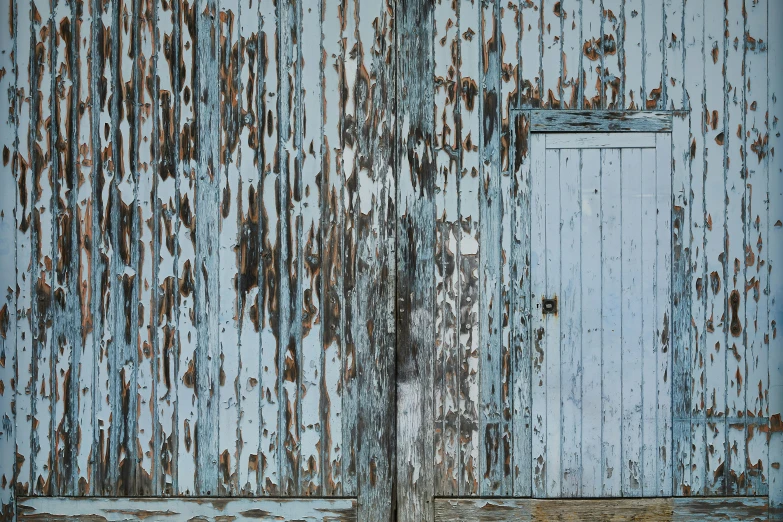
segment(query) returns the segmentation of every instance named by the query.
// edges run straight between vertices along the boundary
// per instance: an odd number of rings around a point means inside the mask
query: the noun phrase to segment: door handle
[[[551,297],[553,298],[542,297],[542,314],[557,314],[558,310],[558,301],[557,296]]]

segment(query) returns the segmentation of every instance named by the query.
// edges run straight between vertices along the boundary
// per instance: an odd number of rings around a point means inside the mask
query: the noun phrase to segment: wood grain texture
[[[725,48],[726,56],[724,73],[725,83],[724,91],[725,99],[724,129],[725,135],[724,151],[725,157],[725,266],[724,285],[727,307],[725,320],[726,390],[726,413],[729,418],[739,417],[738,412],[745,412],[745,329],[745,270],[745,214],[743,210],[746,196],[745,177],[744,124],[745,82],[733,80],[737,76],[742,76],[744,57],[743,33],[746,14],[740,5],[729,5],[726,14]],[[727,444],[731,449],[727,463],[727,493],[731,494],[744,487],[746,450],[743,422],[727,422]],[[738,214],[740,219],[728,219]]]
[[[706,279],[705,284],[706,298],[705,383],[706,439],[708,448],[705,473],[705,492],[720,496],[725,490],[728,452],[726,432],[726,334],[725,266],[726,262],[725,241],[725,163],[724,146],[726,133],[725,122],[725,98],[722,90],[707,88],[705,94],[705,146],[706,156],[704,172],[705,232],[704,243]],[[705,81],[708,86],[724,81],[725,47],[724,37],[725,13],[720,10],[709,10],[705,8],[704,39]]]
[[[357,306],[356,281],[357,225],[353,210],[358,186],[357,140],[356,118],[359,100],[355,96],[357,81],[359,80],[357,54],[353,52],[357,45],[357,6],[355,0],[349,0],[339,9],[341,24],[341,40],[339,60],[341,112],[339,118],[340,131],[341,167],[343,186],[341,206],[344,225],[343,242],[340,253],[343,258],[343,287],[339,298],[344,306],[344,318],[341,322],[344,338],[344,354],[342,367],[343,405],[344,403],[342,445],[344,449],[342,468],[344,494],[357,494],[357,463],[359,456],[357,444],[353,444],[358,422],[358,390],[356,329],[352,319]]]
[[[436,349],[433,361],[433,379],[436,384],[433,400],[434,430],[434,472],[435,494],[449,496],[458,494],[459,446],[458,391],[459,365],[459,309],[456,300],[459,290],[460,235],[458,217],[459,204],[458,177],[459,146],[455,124],[459,116],[459,78],[458,74],[459,42],[458,12],[455,4],[442,2],[435,5],[433,15],[435,32],[433,36],[434,54],[433,73],[437,79],[434,88],[434,134],[436,172],[435,213],[438,224],[436,231],[435,276],[436,305],[435,318]]]
[[[400,155],[404,149],[397,141],[398,120],[393,101],[396,97],[395,76],[397,55],[394,51],[396,4],[389,2],[379,3],[374,0],[357,1],[357,35],[363,44],[357,45],[357,75],[354,93],[356,104],[356,159],[354,177],[356,191],[352,209],[356,238],[355,295],[351,323],[355,345],[357,409],[355,444],[358,449],[356,472],[360,519],[393,520],[396,441],[394,398],[395,392],[395,335],[396,227],[396,168],[403,160]]]
[[[174,460],[176,429],[176,334],[177,316],[176,301],[177,297],[176,230],[175,226],[178,204],[177,186],[178,146],[176,121],[178,102],[175,89],[178,76],[175,72],[175,59],[179,56],[173,41],[177,28],[174,5],[160,6],[155,10],[155,24],[157,35],[153,61],[157,77],[153,90],[155,118],[155,155],[158,161],[155,185],[153,219],[154,217],[152,258],[154,277],[154,351],[156,373],[154,377],[155,403],[154,449],[153,453],[157,467],[154,479],[155,494],[171,494],[173,489]]]
[[[512,396],[513,478],[515,496],[530,496],[532,492],[531,444],[533,435],[532,408],[531,404],[533,336],[532,328],[531,259],[527,254],[531,239],[530,218],[531,214],[530,201],[531,172],[529,131],[530,117],[526,114],[518,114],[513,117],[512,138],[512,178],[511,198],[517,202],[512,209],[511,265],[512,297],[510,308],[516,311],[509,319],[512,326],[512,364],[513,386]]]
[[[508,428],[507,392],[510,379],[507,354],[508,344],[502,343],[502,267],[504,254],[502,247],[502,221],[500,147],[500,79],[499,75],[501,34],[498,6],[496,2],[483,3],[479,14],[481,30],[478,35],[481,54],[478,96],[478,103],[482,124],[478,133],[479,169],[478,217],[482,226],[479,236],[480,265],[478,271],[478,298],[480,303],[478,321],[479,351],[479,420],[478,427],[480,483],[478,492],[483,495],[508,495],[510,487],[510,435]]]
[[[279,59],[277,34],[278,18],[276,6],[268,3],[261,3],[259,15],[261,24],[258,48],[258,78],[259,130],[260,210],[260,258],[259,262],[260,298],[254,315],[260,331],[260,398],[261,404],[259,414],[260,442],[256,465],[258,469],[261,494],[269,495],[278,494],[280,481],[280,458],[278,450],[280,409],[279,394],[279,348],[276,335],[279,330],[279,281],[277,277],[279,266],[279,243],[278,232],[281,209],[279,205],[281,175],[279,149],[279,118],[278,67]]]
[[[79,297],[74,306],[74,322],[81,326],[73,329],[76,342],[73,353],[73,366],[69,393],[70,421],[75,439],[72,464],[73,481],[69,486],[69,494],[88,495],[92,489],[91,458],[94,450],[93,441],[93,391],[91,386],[81,386],[80,383],[94,382],[95,357],[95,336],[93,307],[96,299],[93,290],[93,219],[94,181],[91,167],[96,163],[93,138],[94,113],[91,93],[93,25],[94,6],[89,2],[76,2],[73,7],[78,22],[74,24],[72,39],[72,56],[76,87],[74,95],[78,109],[73,115],[73,188],[76,200],[75,219],[75,249],[73,262],[75,290]],[[79,419],[85,419],[91,422],[82,424]]]
[[[433,7],[429,2],[411,1],[399,5],[399,80],[408,86],[401,94],[401,110],[397,115],[399,138],[396,149],[398,165],[396,204],[397,208],[397,301],[396,305],[397,369],[396,373],[397,409],[396,457],[399,461],[396,478],[397,488],[396,507],[398,520],[431,520],[432,512],[430,501],[434,493],[434,423],[432,390],[434,377],[435,315],[436,227],[432,226],[435,221],[436,158],[433,113],[434,95],[432,82],[422,80],[433,76],[432,63],[428,60],[433,44],[432,23]]]
[[[766,1],[750,4],[745,22],[744,57],[749,81],[745,81],[744,143],[745,203],[746,208],[744,261],[746,286],[745,303],[745,345],[746,377],[744,385],[746,422],[744,440],[746,444],[746,494],[768,494],[770,465],[768,432],[764,426],[754,425],[753,419],[768,417],[769,397],[758,390],[769,389],[769,351],[762,330],[769,317],[769,293],[765,291],[769,283],[767,242],[769,237],[769,205],[761,198],[769,196],[768,146],[769,142],[768,111],[768,83],[753,78],[768,77],[768,47],[766,17],[768,6]]]
[[[342,24],[323,23],[323,39],[320,47],[324,55],[322,86],[323,104],[321,113],[322,121],[322,156],[324,185],[321,191],[322,233],[321,279],[323,364],[320,370],[322,430],[322,479],[324,495],[341,495],[345,490],[345,455],[343,438],[349,436],[343,429],[346,409],[343,403],[345,392],[342,378],[345,361],[345,269],[344,255],[345,237],[345,210],[344,199],[345,183],[342,144],[342,110],[332,110],[341,106],[341,70],[343,66]],[[326,1],[322,7],[323,19],[340,17],[342,5],[337,1]]]
[[[0,127],[3,136],[0,146],[2,157],[0,161],[0,183],[5,188],[0,196],[0,452],[5,456],[0,463],[0,518],[12,521],[16,514],[15,497],[15,483],[16,461],[13,457],[15,453],[16,429],[15,422],[17,386],[16,382],[17,346],[17,296],[15,292],[17,284],[16,261],[16,209],[18,182],[21,172],[17,154],[18,140],[16,119],[18,110],[16,94],[17,80],[15,62],[15,48],[0,52],[0,91],[8,96],[8,108],[0,116]],[[14,33],[16,29],[15,3],[11,3],[5,11],[0,13],[0,26]]]
[[[624,35],[622,49],[625,65],[623,69],[624,75],[623,86],[624,108],[628,110],[646,110],[644,98],[643,74],[645,61],[643,57],[644,19],[642,12],[644,0],[626,0],[623,11],[624,21]]]
[[[62,1],[11,9],[3,14],[14,47],[4,54],[3,88],[13,100],[5,124],[10,130],[4,167],[13,180],[9,211],[3,204],[3,243],[10,246],[9,291],[3,303],[3,367],[15,377],[3,385],[6,442],[16,446],[18,481],[9,474],[2,487],[24,494],[114,495],[164,495],[357,494],[356,478],[343,490],[343,477],[356,476],[359,453],[356,398],[343,416],[344,375],[357,376],[355,345],[348,365],[348,335],[324,336],[325,328],[357,331],[353,318],[322,314],[323,294],[361,310],[363,330],[377,317],[364,292],[346,289],[340,280],[343,264],[375,274],[368,277],[386,290],[394,270],[375,271],[375,228],[365,228],[364,262],[356,258],[356,241],[344,241],[349,253],[344,261],[342,221],[352,219],[361,187],[356,183],[381,142],[390,151],[395,123],[391,115],[382,141],[369,121],[357,132],[356,111],[374,115],[365,103],[378,95],[368,71],[385,68],[387,94],[373,103],[385,108],[393,97],[393,47],[373,49],[374,7],[365,7],[365,17],[341,4],[324,2],[309,8],[263,2],[149,2],[145,0]],[[365,205],[393,201],[394,160],[366,182],[381,188],[365,192]],[[386,443],[365,454],[360,484],[369,492],[380,483],[373,471]],[[393,344],[392,302],[387,299],[385,335],[369,326],[369,338]],[[385,246],[393,260],[393,205],[374,219],[387,227]],[[379,383],[372,372],[364,374],[389,406],[391,378]],[[393,4],[379,13],[387,19],[386,39],[394,42]],[[355,51],[362,37],[367,41],[366,63],[358,69]],[[359,345],[367,368],[375,362],[366,336]],[[344,160],[342,151],[364,145],[363,159]],[[343,68],[334,75],[325,62],[327,53]],[[15,402],[20,410],[19,437],[13,436]],[[341,473],[342,454],[352,455],[352,467]],[[323,258],[331,265],[329,286],[322,276]],[[381,424],[393,434],[390,408]],[[324,245],[325,222],[334,241]],[[378,432],[368,420],[367,437]],[[280,85],[291,95],[281,102]],[[390,505],[391,487],[381,497]],[[342,37],[355,40],[349,49]]]
[[[768,1],[768,66],[769,74],[767,98],[768,110],[767,128],[769,133],[768,155],[769,181],[768,261],[769,323],[767,334],[769,389],[768,415],[769,467],[770,520],[783,520],[783,449],[783,358],[783,339],[778,330],[783,324],[783,297],[780,292],[783,287],[779,266],[783,244],[783,161],[781,133],[783,123],[783,99],[778,93],[783,92],[783,55],[779,49],[782,43],[780,31],[770,30],[773,21],[783,18],[783,4]]]
[[[672,115],[666,112],[644,111],[538,111],[531,112],[530,132],[670,132],[672,128]]]
[[[40,521],[65,521],[74,519],[112,522],[139,521],[152,519],[170,521],[202,520],[206,522],[216,522],[225,520],[250,521],[294,520],[311,521],[357,521],[357,501],[349,499],[228,499],[206,498],[176,499],[154,498],[88,498],[39,497],[19,499],[19,520]]]
[[[670,345],[671,211],[666,212],[671,200],[671,141],[668,134],[653,135],[655,148],[616,148],[607,142],[603,148],[577,148],[587,134],[532,134],[532,170],[546,174],[533,179],[531,192],[532,268],[533,330],[537,335],[532,398],[534,420],[532,465],[534,493],[540,496],[665,496],[671,491],[671,446]],[[542,315],[540,298],[558,296],[558,313]],[[600,244],[598,257],[584,246]],[[550,137],[557,136],[559,148],[549,148]]]
[[[529,153],[536,132],[671,132],[671,216],[657,214],[656,246],[667,240],[657,229],[672,228],[670,257],[655,260],[672,266],[672,316],[653,301],[641,325],[640,362],[657,376],[639,384],[641,494],[667,495],[669,490],[681,495],[781,495],[779,404],[778,200],[779,142],[779,5],[768,0],[728,0],[716,6],[702,0],[472,0],[424,2],[205,0],[19,0],[6,2],[1,14],[0,91],[9,95],[1,139],[3,183],[0,245],[11,245],[13,273],[3,276],[0,416],[5,443],[16,445],[16,475],[0,482],[0,498],[7,506],[12,488],[20,495],[358,495],[361,513],[392,517],[399,498],[429,517],[432,495],[538,495],[548,487],[573,494],[617,495],[623,488],[621,444],[622,403],[609,385],[600,390],[604,426],[587,426],[588,443],[574,452],[575,431],[560,432],[559,449],[544,447],[548,423],[576,404],[575,394],[621,378],[622,363],[587,343],[595,330],[560,321],[559,332],[589,348],[578,353],[581,383],[540,381],[549,359],[540,359],[531,301],[539,260],[526,253],[536,233],[530,190],[543,182]],[[580,157],[582,183],[602,194],[576,194],[561,207],[601,227],[600,245],[625,244],[608,224],[622,209],[622,190],[601,217],[587,213],[619,175],[620,153],[594,150]],[[539,457],[551,452],[601,478],[548,484]],[[595,282],[622,273],[603,253],[582,266],[579,291],[605,297]],[[665,273],[645,273],[646,295],[665,291]],[[612,343],[611,320],[594,308],[591,316]],[[551,411],[532,411],[532,397],[551,392]],[[671,385],[673,406],[650,402]],[[598,414],[598,403],[582,400],[582,415]],[[600,458],[600,467],[584,468],[590,454]],[[666,179],[642,185],[657,192]]]
[[[30,63],[32,54],[31,46],[32,28],[29,9],[17,9],[15,19],[14,34],[16,38],[14,53],[16,78],[14,88],[14,116],[17,127],[15,134],[16,192],[14,213],[15,219],[14,229],[17,299],[15,314],[17,318],[16,330],[13,334],[16,345],[16,367],[14,371],[16,384],[15,405],[16,442],[15,457],[16,464],[15,487],[17,493],[32,492],[32,427],[31,418],[33,402],[33,372],[34,362],[31,309],[33,296],[30,283],[32,275],[32,252],[31,231],[32,147],[29,128],[32,117],[30,92],[32,92]],[[16,419],[25,419],[17,423]]]
[[[708,499],[702,498],[637,499],[573,500],[499,499],[437,499],[435,505],[435,521],[522,521],[573,520],[651,521],[683,522],[687,521],[750,520],[762,521],[767,520],[768,512],[766,497],[725,497]]]

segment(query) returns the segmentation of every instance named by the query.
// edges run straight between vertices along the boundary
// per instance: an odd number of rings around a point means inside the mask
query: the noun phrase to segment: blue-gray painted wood
[[[673,412],[656,412],[656,431],[673,415],[673,493],[684,495],[768,493],[781,504],[779,280],[779,169],[780,9],[772,0],[731,0],[717,9],[705,0],[441,1],[420,6],[426,14],[414,21],[404,1],[320,0],[314,4],[259,1],[34,0],[9,2],[3,15],[0,89],[11,103],[3,124],[1,182],[14,205],[3,203],[0,245],[13,244],[14,278],[2,284],[5,356],[0,391],[4,434],[15,433],[15,482],[0,481],[0,503],[8,510],[14,487],[20,495],[194,495],[208,490],[222,495],[355,494],[367,516],[394,516],[393,491],[425,507],[431,491],[447,494],[529,494],[534,418],[528,414],[534,345],[526,325],[531,261],[524,253],[528,223],[524,187],[536,177],[524,152],[532,131],[672,131],[672,366],[656,369],[671,378]],[[416,340],[414,389],[435,391],[422,396],[417,431],[396,430],[397,372],[414,346],[404,340]],[[408,166],[417,173],[438,169],[430,191],[396,185]],[[441,333],[436,312],[453,303],[458,313]],[[394,294],[411,295],[410,317],[398,315]],[[418,258],[401,248],[400,229],[412,232]],[[544,109],[515,126],[515,109]],[[443,302],[436,262],[453,290]],[[443,359],[436,345],[445,338],[455,339]],[[439,442],[438,430],[457,435],[453,442]],[[442,416],[435,396],[451,400]],[[419,484],[400,486],[404,476],[418,477]],[[446,245],[457,245],[452,268]],[[413,226],[397,218],[416,215]]]
[[[530,128],[531,132],[672,132],[672,112],[640,111],[629,112],[625,111],[547,111],[539,110],[531,112],[531,121]]]
[[[436,260],[434,191],[436,184],[433,113],[429,109],[433,104],[433,84],[425,79],[432,77],[432,4],[425,0],[401,1],[398,12],[398,80],[407,87],[399,94],[400,109],[397,115],[399,126],[396,147],[397,188],[396,199],[396,352],[397,424],[396,428],[397,486],[396,506],[397,520],[430,522],[432,518],[432,498],[434,494],[433,386],[435,335],[435,280]]]
[[[112,498],[24,497],[19,499],[19,520],[38,521],[100,520],[108,522],[127,522],[149,520],[180,522],[195,520],[207,522],[216,522],[228,519],[238,521],[264,521],[285,520],[351,522],[357,520],[357,499],[271,499],[167,498],[154,497]]]

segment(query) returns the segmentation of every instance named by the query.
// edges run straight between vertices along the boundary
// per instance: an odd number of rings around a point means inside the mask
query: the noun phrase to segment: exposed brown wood
[[[435,499],[435,521],[461,521],[501,522],[506,521],[533,522],[555,520],[601,521],[610,520],[614,522],[647,521],[681,522],[692,521],[765,521],[768,515],[766,497],[725,497],[719,498],[604,499],[584,500],[482,499]]]
[[[621,111],[531,111],[530,132],[672,132],[672,114],[667,112],[637,111],[632,112]]]
[[[0,90],[10,101],[0,123],[0,262],[0,443],[17,454],[0,468],[0,501],[7,513],[14,489],[19,495],[220,496],[357,495],[362,517],[429,519],[433,496],[581,494],[708,495],[767,495],[781,505],[779,280],[780,184],[779,4],[769,0],[479,0],[321,0],[305,3],[288,0],[11,0],[0,12]],[[644,324],[643,368],[597,357],[584,327],[581,347],[557,355],[568,364],[557,382],[540,384],[550,354],[540,354],[531,321],[530,284],[540,252],[531,252],[530,188],[544,179],[530,160],[529,142],[538,133],[636,132],[671,133],[672,214],[656,215],[661,228],[671,219],[671,252],[662,234],[655,237],[657,262],[672,264],[672,317],[658,305]],[[571,412],[580,390],[593,387],[604,400],[653,392],[661,407],[639,404],[639,438],[621,438],[610,408],[599,445],[544,447],[547,423]],[[543,456],[557,453],[552,467],[582,471],[591,454],[613,455],[616,442],[618,459],[587,470],[609,476],[606,487],[567,480],[547,485]],[[532,391],[549,394],[551,417],[531,412]],[[644,461],[639,475],[619,458],[620,451]],[[596,196],[562,194],[573,212],[576,199],[591,206]],[[665,273],[654,273],[647,291],[664,287]],[[654,248],[650,235],[623,243]],[[648,199],[624,208],[654,210]]]
[[[437,257],[434,196],[437,172],[433,113],[430,109],[434,103],[433,84],[427,80],[433,75],[432,64],[428,58],[433,40],[432,27],[433,8],[429,1],[412,0],[401,3],[398,11],[399,79],[407,87],[400,92],[399,141],[397,148],[396,236],[397,240],[396,317],[397,459],[397,519],[403,521],[432,521],[432,510],[430,500],[434,493],[434,441],[433,388],[436,338],[435,321],[435,277]]]

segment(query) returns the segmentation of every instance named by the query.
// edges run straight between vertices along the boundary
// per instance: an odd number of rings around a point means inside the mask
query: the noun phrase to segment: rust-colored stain
[[[17,457],[0,463],[0,518],[11,518],[17,497],[358,497],[359,512],[368,520],[427,520],[432,497],[719,496],[770,496],[781,465],[774,451],[783,429],[771,395],[782,378],[771,364],[780,316],[780,169],[779,36],[771,29],[782,13],[774,0],[744,2],[518,1],[323,0],[314,3],[235,0],[16,0],[0,11],[6,52],[0,53],[0,89],[10,100],[0,133],[3,184],[0,211],[0,452]],[[585,131],[599,113],[610,131],[646,118],[667,117],[668,154],[646,156],[638,207],[656,225],[655,234],[624,239],[616,273],[602,255],[606,233],[638,216],[609,181],[612,171],[583,169],[621,149],[578,150],[581,172],[598,186],[569,196],[557,180],[536,169],[536,110],[573,114],[576,123],[563,132]],[[540,295],[531,289],[542,267],[531,224],[540,180],[564,208],[576,202],[582,221],[614,201],[624,211],[617,223],[602,222],[595,242],[580,230],[577,253],[560,244],[562,260],[578,258],[607,281],[637,279],[647,293],[628,299],[594,292],[584,272],[559,281],[557,313],[541,324]],[[579,353],[568,316],[574,293],[585,291],[580,314],[600,313],[601,323],[579,322]],[[589,502],[567,508],[531,503],[533,519],[577,517]],[[677,502],[644,498],[648,519],[676,520]],[[639,342],[610,325],[614,316],[639,319]],[[647,203],[663,178],[670,191],[665,202]],[[482,513],[506,517],[510,507],[489,502]],[[622,410],[637,395],[651,411]],[[641,247],[640,273],[623,269]],[[623,148],[612,168],[637,153]],[[131,511],[132,516],[153,518],[163,511]],[[693,508],[698,517],[714,508],[706,502]],[[246,509],[243,516],[268,516],[266,509]],[[587,430],[565,431],[573,417]],[[650,255],[659,271],[643,272]],[[597,437],[586,418],[600,419]],[[671,298],[648,301],[648,290]],[[18,510],[29,521],[46,515]],[[568,222],[551,232],[565,238]]]

